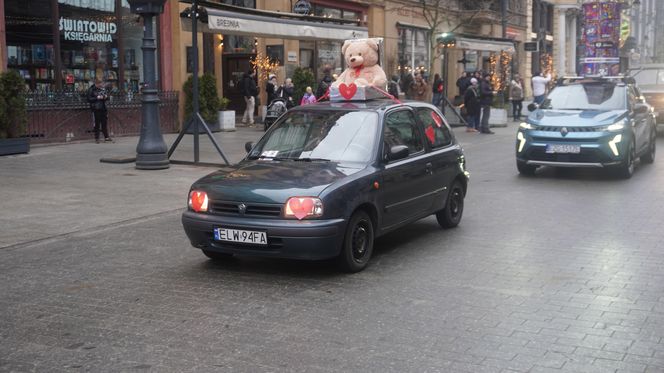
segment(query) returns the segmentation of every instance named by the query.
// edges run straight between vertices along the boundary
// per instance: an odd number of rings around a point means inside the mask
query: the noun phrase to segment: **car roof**
[[[399,101],[386,98],[384,99],[376,99],[360,101],[327,101],[304,105],[296,107],[290,110],[318,110],[322,111],[329,110],[348,110],[383,111],[393,108],[405,106],[414,107],[429,107],[433,108],[433,106],[424,102],[416,101]]]

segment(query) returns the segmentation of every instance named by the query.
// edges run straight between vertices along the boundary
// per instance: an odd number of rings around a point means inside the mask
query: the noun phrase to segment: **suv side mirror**
[[[395,145],[390,148],[388,155],[388,160],[391,161],[407,158],[409,154],[409,148],[405,145]]]
[[[646,104],[638,103],[634,106],[634,110],[635,114],[644,114],[648,112],[649,108],[650,107]]]
[[[248,154],[250,152],[254,145],[254,143],[250,141],[249,141],[245,143],[245,150]]]

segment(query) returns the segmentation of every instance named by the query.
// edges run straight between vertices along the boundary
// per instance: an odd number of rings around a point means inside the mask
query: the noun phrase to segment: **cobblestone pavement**
[[[664,372],[664,218],[664,153],[660,153],[655,164],[639,167],[632,180],[614,180],[601,172],[544,170],[533,179],[517,176],[513,152],[514,124],[493,136],[457,133],[466,150],[472,177],[463,223],[456,229],[442,231],[431,217],[377,240],[375,258],[365,271],[352,275],[337,273],[331,264],[242,258],[222,264],[212,263],[189,245],[180,225],[180,211],[165,211],[140,219],[78,231],[49,240],[0,249],[0,371],[103,371],[344,372]]]

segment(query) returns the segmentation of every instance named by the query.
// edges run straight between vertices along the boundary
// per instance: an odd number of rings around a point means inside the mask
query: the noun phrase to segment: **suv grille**
[[[210,201],[210,213],[220,215],[230,215],[239,216],[243,215],[247,216],[264,217],[280,217],[282,205],[268,204],[244,204],[245,208],[244,213],[240,213],[242,202],[218,201]]]
[[[596,132],[603,131],[603,127],[599,127],[595,126],[596,127],[565,127],[569,133],[574,132]],[[535,126],[534,130],[540,131],[551,132],[556,132],[560,133],[563,127],[564,126]]]

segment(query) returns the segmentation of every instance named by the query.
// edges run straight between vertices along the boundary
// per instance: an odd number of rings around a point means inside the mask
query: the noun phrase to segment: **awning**
[[[314,22],[241,13],[211,8],[206,8],[208,16],[208,24],[200,30],[204,32],[220,33],[228,35],[238,35],[306,40],[337,40],[342,41],[347,39],[368,38],[368,29],[363,27]],[[187,24],[192,22],[187,19],[183,19],[183,28],[190,28]]]
[[[508,53],[515,53],[515,48],[513,43],[505,41],[486,40],[461,37],[457,37],[455,47],[459,49],[500,52],[504,51]]]

